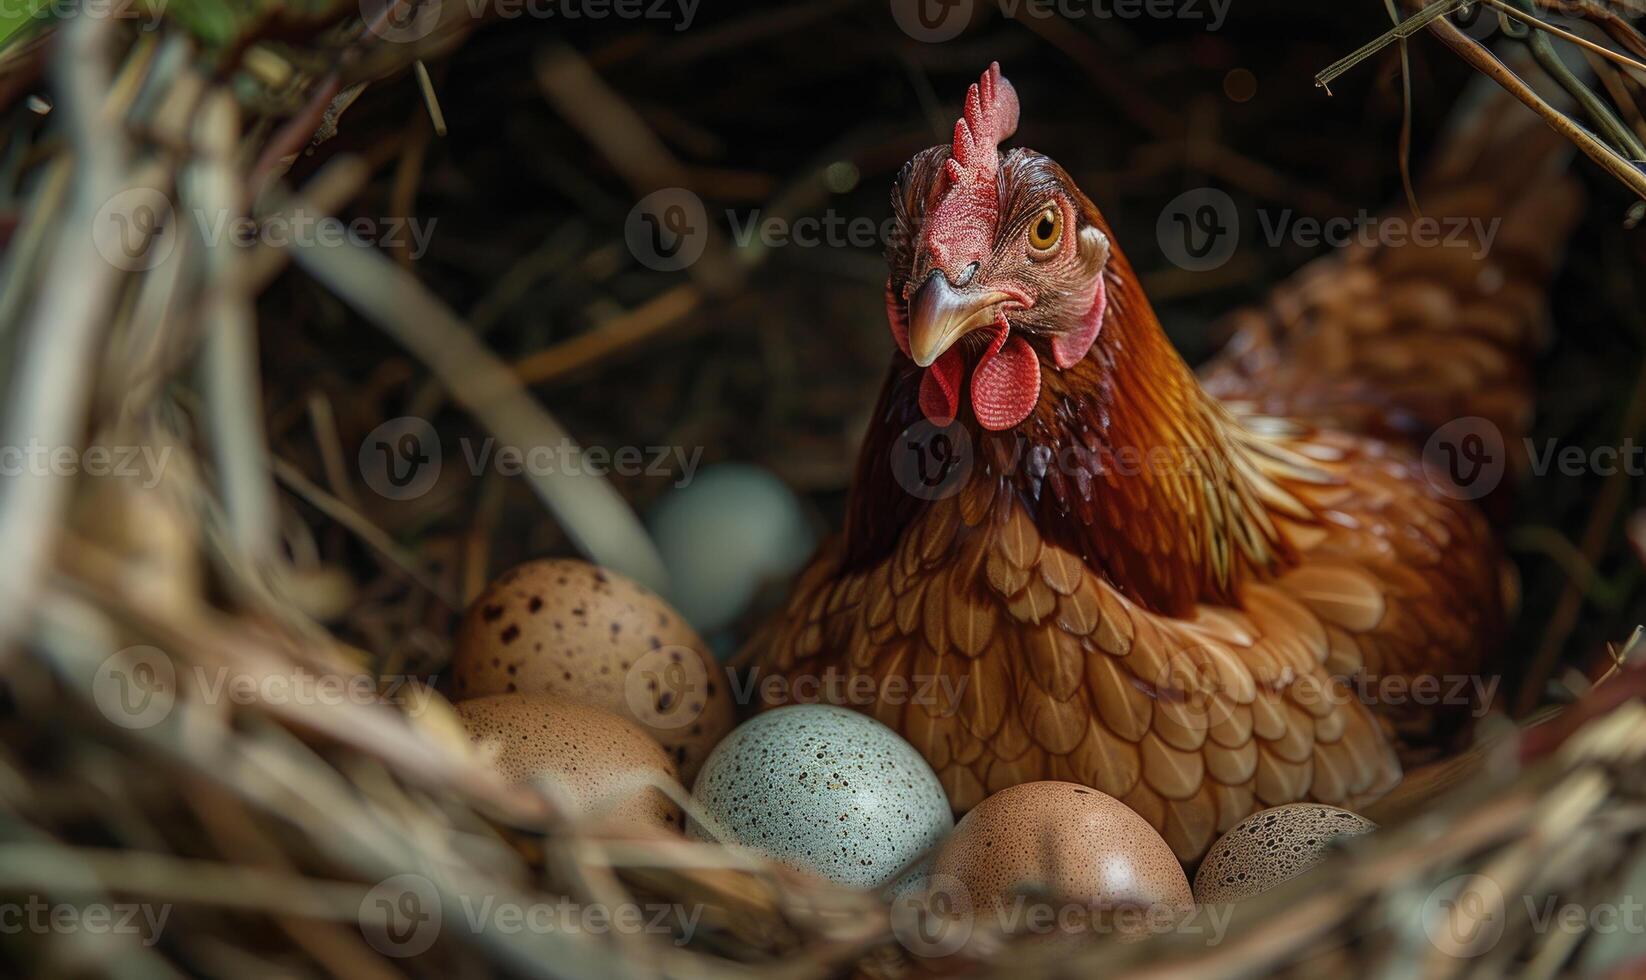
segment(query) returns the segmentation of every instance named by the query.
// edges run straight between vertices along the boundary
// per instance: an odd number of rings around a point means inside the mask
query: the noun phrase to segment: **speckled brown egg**
[[[502,575],[473,602],[459,630],[450,668],[455,700],[502,693],[552,694],[608,710],[639,724],[668,751],[688,786],[714,745],[733,727],[735,719],[729,684],[702,640],[683,618],[652,592],[626,577],[583,561],[558,559],[527,562]]]
[[[1196,874],[1194,893],[1198,903],[1239,902],[1313,868],[1326,857],[1334,840],[1368,833],[1378,828],[1376,824],[1355,813],[1329,805],[1313,803],[1294,803],[1256,812],[1235,826],[1212,846]]]
[[[1098,929],[1101,915],[1086,917],[1086,910],[1147,910],[1147,914],[1111,920],[1122,933],[1166,927],[1193,907],[1188,880],[1169,845],[1142,817],[1111,796],[1082,785],[1054,780],[1021,784],[995,793],[968,812],[933,861],[931,888],[961,889],[976,919],[1007,932],[1033,928],[1036,916],[1061,916],[1060,922]]]
[[[559,789],[578,813],[602,816],[612,824],[683,829],[681,809],[653,784],[659,779],[678,780],[677,770],[667,753],[636,725],[602,709],[551,696],[505,694],[460,701],[455,707],[471,739],[492,755],[495,767],[511,782],[546,780]]]

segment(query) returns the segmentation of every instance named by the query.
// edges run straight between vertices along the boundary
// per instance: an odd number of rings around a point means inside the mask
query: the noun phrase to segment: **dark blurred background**
[[[1402,71],[1397,47],[1385,49],[1322,90],[1314,74],[1388,28],[1391,15],[1379,0],[1309,3],[1251,0],[1173,4],[1167,19],[1125,2],[1065,3],[1066,15],[1036,16],[1028,0],[977,0],[958,37],[931,44],[902,31],[887,0],[739,5],[707,0],[687,14],[677,2],[643,1],[644,18],[569,18],[558,4],[486,24],[448,58],[428,62],[449,132],[436,136],[414,75],[364,89],[334,138],[294,169],[297,184],[337,151],[359,151],[377,167],[372,189],[352,205],[359,215],[411,214],[436,221],[426,255],[398,257],[513,362],[585,336],[550,362],[532,390],[584,445],[702,447],[702,465],[735,460],[764,466],[797,491],[816,530],[838,528],[855,450],[892,349],[884,321],[880,249],[869,243],[737,249],[728,216],[886,220],[891,177],[914,151],[948,139],[965,87],[994,59],[1019,90],[1024,116],[1015,141],[1056,157],[1105,212],[1174,339],[1192,362],[1216,350],[1215,319],[1264,292],[1324,249],[1271,245],[1256,231],[1258,209],[1324,218],[1379,210],[1401,200]],[[1622,444],[1643,401],[1642,234],[1628,227],[1629,195],[1584,161],[1578,163],[1591,203],[1553,294],[1555,334],[1538,370],[1542,391],[1535,437],[1583,446]],[[1643,494],[1631,477],[1546,475],[1521,485],[1509,543],[1522,575],[1526,602],[1504,667],[1512,679],[1539,647],[1559,647],[1569,662],[1588,663],[1643,618],[1639,566],[1622,528]],[[299,274],[290,273],[263,298],[265,365],[276,380],[267,395],[282,452],[304,456],[306,391],[328,391],[349,448],[380,420],[410,413],[434,418],[444,434],[476,431],[464,415],[443,405],[422,367]],[[700,195],[719,238],[690,273],[648,270],[625,245],[625,222],[642,194],[631,162],[602,150],[603,124],[561,111],[598,90],[620,99],[679,163],[675,181]],[[407,504],[374,503],[374,515],[395,534],[427,542],[448,531],[453,562],[487,534],[482,566],[494,572],[521,558],[570,548],[521,481],[477,480],[451,466],[437,493]],[[1164,258],[1154,231],[1164,205],[1182,192],[1206,185],[1229,193],[1246,228],[1231,259],[1213,272],[1187,273]],[[1457,97],[1477,76],[1437,42],[1421,35],[1410,44],[1412,167],[1418,174]],[[641,512],[674,486],[671,477],[614,477]],[[587,92],[558,88],[585,70],[597,81]],[[1599,543],[1592,568],[1583,556],[1586,533]]]

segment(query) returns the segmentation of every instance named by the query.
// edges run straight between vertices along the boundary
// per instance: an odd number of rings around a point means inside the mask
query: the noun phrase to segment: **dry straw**
[[[359,246],[208,247],[188,220],[175,222],[169,259],[150,268],[122,267],[90,231],[112,201],[128,201],[122,221],[147,221],[130,192],[148,187],[177,209],[262,214],[297,205],[330,214],[363,187],[365,168],[340,156],[296,189],[283,179],[294,156],[339,125],[361,87],[462,40],[443,24],[418,43],[384,45],[358,20],[326,29],[315,52],[262,42],[242,54],[272,115],[240,119],[245,101],[201,67],[194,41],[180,29],[138,34],[108,20],[83,19],[4,54],[6,77],[51,76],[50,157],[33,162],[24,219],[11,237],[0,282],[0,358],[8,379],[0,445],[141,446],[171,453],[160,471],[94,482],[55,472],[10,479],[0,489],[0,642],[6,654],[0,724],[0,895],[74,905],[139,905],[168,911],[159,939],[118,931],[50,928],[0,937],[18,972],[151,978],[183,975],[808,977],[957,971],[967,964],[910,956],[886,903],[711,845],[650,838],[614,839],[560,812],[548,793],[506,785],[476,763],[446,704],[419,687],[383,687],[384,676],[419,666],[347,646],[320,624],[333,584],[303,564],[314,536],[278,493],[279,484],[358,537],[382,560],[386,577],[428,602],[454,602],[337,484],[273,456],[259,405],[255,298],[290,261],[428,365],[452,398],[505,440],[553,439],[560,428],[442,302],[381,252]],[[1541,916],[1549,900],[1592,909],[1623,902],[1646,865],[1646,668],[1621,653],[1615,671],[1531,728],[1497,730],[1472,753],[1414,777],[1376,813],[1387,829],[1347,845],[1327,866],[1240,907],[1218,943],[1190,931],[1086,947],[1006,946],[975,975],[1111,977],[1341,971],[1390,976],[1551,976],[1604,955],[1607,937],[1552,927]],[[655,556],[620,499],[600,481],[553,476],[534,488],[571,537],[593,557],[655,580]],[[535,359],[526,374],[542,379],[656,330],[740,273],[710,261],[664,305],[641,305],[595,339]],[[682,909],[691,930],[515,928],[478,907],[549,908],[569,900],[577,907]],[[263,695],[296,677],[360,678],[383,698],[304,699]],[[597,77],[563,49],[539,66],[556,91],[601,96]],[[160,675],[161,702],[132,701],[131,680]],[[609,140],[637,138],[625,114],[602,114]],[[651,159],[638,184],[668,181],[667,154]],[[210,683],[239,677],[251,695],[225,699]],[[409,940],[396,914],[441,925]],[[325,471],[338,470],[336,442],[321,435]],[[328,408],[310,406],[324,433]]]

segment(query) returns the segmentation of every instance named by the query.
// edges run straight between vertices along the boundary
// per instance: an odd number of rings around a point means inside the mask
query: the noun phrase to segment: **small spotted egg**
[[[991,795],[966,814],[933,862],[931,889],[953,890],[973,915],[1007,932],[1033,923],[1017,913],[1025,911],[1061,924],[1086,922],[1087,911],[1143,910],[1149,914],[1114,918],[1118,931],[1142,933],[1168,925],[1194,906],[1189,883],[1172,849],[1145,819],[1114,798],[1095,789],[1070,782],[1040,781],[1015,785]]]
[[[1197,873],[1194,885],[1195,899],[1203,904],[1239,901],[1263,892],[1314,867],[1328,856],[1333,840],[1365,834],[1377,829],[1376,824],[1352,812],[1325,804],[1295,803],[1256,812],[1232,828],[1211,847]]]
[[[508,694],[472,699],[454,706],[471,740],[492,755],[494,767],[510,782],[549,780],[576,812],[606,819],[615,824],[679,830],[682,820],[680,809],[655,784],[676,781],[676,769],[662,747],[633,724],[604,710],[549,696]]]
[[[696,632],[658,596],[622,575],[582,561],[558,559],[527,562],[500,576],[473,602],[459,629],[451,664],[452,691],[457,699],[504,693],[552,694],[610,711],[637,723],[666,749],[688,784],[716,742],[732,729],[736,715],[726,677]]]
[[[660,498],[647,521],[670,576],[669,598],[698,629],[711,634],[732,624],[748,607],[763,583],[785,580],[797,571],[814,550],[814,535],[798,498],[779,478],[757,466],[726,464],[706,468],[685,486]]]
[[[725,841],[748,846],[791,868],[811,872],[846,885],[871,888],[887,884],[903,867],[941,840],[953,826],[951,810],[937,777],[917,751],[889,728],[863,714],[829,705],[795,705],[766,712],[741,725],[714,750],[698,775],[693,797],[725,834]],[[714,834],[690,820],[687,834],[713,840]]]

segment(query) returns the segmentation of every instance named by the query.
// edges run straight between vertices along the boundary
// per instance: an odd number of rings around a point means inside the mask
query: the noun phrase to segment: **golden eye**
[[[1062,227],[1062,217],[1060,209],[1053,205],[1043,210],[1030,227],[1029,238],[1030,245],[1036,250],[1046,251],[1055,247],[1060,239]]]

